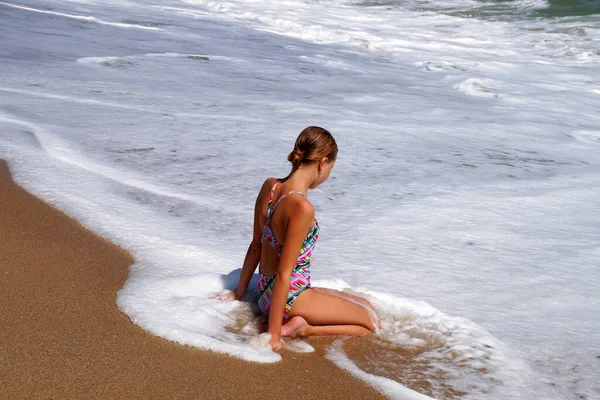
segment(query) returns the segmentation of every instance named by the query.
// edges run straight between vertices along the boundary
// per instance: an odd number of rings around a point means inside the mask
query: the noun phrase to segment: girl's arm
[[[292,207],[287,223],[287,227],[283,247],[275,279],[274,288],[269,313],[268,327],[267,332],[272,335],[269,343],[274,350],[278,350],[281,346],[280,342],[281,338],[281,330],[283,319],[283,315],[290,287],[290,278],[297,261],[297,258],[307,233],[312,225],[313,221],[314,210],[311,204],[303,198],[299,198],[294,204],[290,204]]]
[[[242,298],[246,291],[250,281],[260,261],[261,255],[261,241],[262,231],[259,220],[259,199],[260,199],[265,187],[268,187],[267,180],[257,197],[255,204],[253,230],[253,237],[246,254],[240,276],[238,285],[234,293],[236,301]]]

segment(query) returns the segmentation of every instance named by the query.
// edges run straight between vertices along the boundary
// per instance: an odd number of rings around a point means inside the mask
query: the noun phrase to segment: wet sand
[[[6,163],[0,159],[0,306],[2,318],[0,333],[0,399],[75,398],[132,398],[257,399],[262,398],[333,399],[375,399],[384,397],[364,383],[354,378],[324,358],[322,348],[311,354],[282,353],[284,361],[274,364],[250,363],[229,357],[176,344],[151,335],[135,326],[117,308],[115,303],[116,293],[123,285],[128,275],[128,267],[133,261],[131,255],[90,232],[68,216],[31,195],[12,182]]]

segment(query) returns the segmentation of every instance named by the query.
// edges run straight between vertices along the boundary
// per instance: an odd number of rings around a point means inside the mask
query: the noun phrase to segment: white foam
[[[46,93],[34,90],[26,90],[3,87],[0,87],[0,90],[9,93],[23,94],[28,96],[59,100],[84,104],[95,105],[106,107],[122,108],[127,110],[131,110],[151,112],[155,112],[153,108],[134,106],[130,105],[91,99],[87,98],[82,98],[74,96],[67,96],[54,93]]]
[[[264,335],[255,335],[247,336],[229,332],[224,328],[236,324],[236,312],[245,312],[247,320],[252,317],[249,309],[243,310],[244,305],[238,301],[224,302],[218,299],[211,298],[211,294],[222,289],[222,279],[217,275],[200,275],[175,278],[150,278],[140,279],[130,278],[117,295],[117,306],[129,316],[132,322],[143,327],[154,334],[175,342],[230,355],[251,361],[262,362],[275,362],[281,359],[280,355],[272,352],[268,343],[269,337]]]
[[[156,27],[145,26],[141,25],[124,23],[114,22],[103,20],[92,16],[76,15],[72,14],[64,13],[41,9],[30,7],[4,2],[0,2],[0,4],[5,6],[38,13],[52,15],[72,19],[88,22],[91,22],[99,24],[122,28],[130,28],[148,30],[162,31],[163,29]]]
[[[299,340],[292,340],[285,343],[285,348],[290,351],[298,353],[310,353],[314,352],[314,347],[313,347],[309,344],[303,341]]]
[[[474,96],[491,98],[495,98],[499,97],[498,91],[494,87],[494,81],[490,79],[482,79],[470,78],[455,86],[458,90],[468,95]]]
[[[473,398],[499,390],[506,394],[510,391],[516,399],[524,388],[517,382],[531,375],[531,371],[522,359],[483,328],[465,318],[447,315],[423,301],[418,301],[370,290],[357,291],[341,280],[337,279],[332,281],[316,281],[315,285],[343,291],[350,291],[368,299],[375,307],[381,323],[381,330],[375,335],[390,347],[422,352],[416,359],[429,363],[431,371],[438,370],[449,376],[449,382],[455,390],[463,390]],[[513,388],[497,388],[497,382],[513,381]],[[337,345],[335,351],[336,357],[343,359],[341,346]]]
[[[193,203],[207,207],[212,205],[200,197],[173,192],[159,186],[149,183],[140,177],[129,176],[116,169],[108,167],[88,160],[80,154],[76,154],[73,150],[69,149],[68,144],[62,142],[61,139],[53,135],[36,125],[28,122],[11,118],[0,114],[0,120],[20,125],[32,130],[36,138],[47,155],[66,164],[70,164],[78,169],[91,172],[95,175],[114,181],[122,185],[126,186],[159,196],[168,197]]]
[[[144,59],[145,58],[174,58],[198,60],[213,61],[229,61],[233,58],[224,56],[201,54],[162,53],[148,53],[144,54],[127,56],[115,56],[93,57],[85,57],[79,58],[75,61],[83,65],[94,66],[119,66],[123,67],[134,66],[134,63]]]
[[[598,131],[577,130],[577,131],[572,132],[571,135],[581,141],[587,143],[596,144],[600,145],[600,130]]]
[[[390,379],[365,373],[356,366],[344,353],[341,349],[341,342],[335,341],[327,352],[327,357],[339,367],[344,369],[354,376],[366,382],[387,396],[392,399],[405,400],[432,400],[432,398],[421,394],[406,387]]]

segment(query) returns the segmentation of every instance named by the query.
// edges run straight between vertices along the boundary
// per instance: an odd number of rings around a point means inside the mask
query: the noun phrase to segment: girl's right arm
[[[260,200],[265,194],[265,190],[267,193],[270,189],[271,177],[264,182],[264,183],[256,199],[255,203],[253,229],[253,236],[245,257],[238,285],[234,292],[234,297],[237,301],[244,296],[250,281],[260,261],[262,248],[261,243],[262,231],[260,223]]]
[[[256,201],[254,215],[253,237],[246,254],[244,261],[237,288],[235,290],[235,299],[238,300],[244,296],[250,281],[260,261],[261,255],[261,236],[262,232],[260,228],[259,219],[259,203],[260,193]]]

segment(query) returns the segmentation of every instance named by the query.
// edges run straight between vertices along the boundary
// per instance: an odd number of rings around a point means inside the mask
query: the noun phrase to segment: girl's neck
[[[284,181],[286,186],[292,190],[302,191],[306,195],[308,190],[314,182],[315,178],[315,174],[312,168],[306,167],[301,167],[291,173]]]

